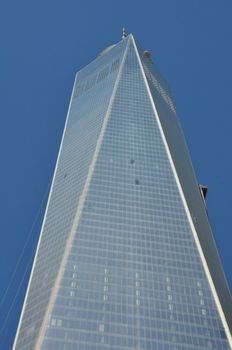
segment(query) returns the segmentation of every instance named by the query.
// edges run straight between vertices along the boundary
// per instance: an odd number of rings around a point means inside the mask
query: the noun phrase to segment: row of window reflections
[[[101,321],[96,324],[96,329],[91,329],[91,334],[89,340],[93,340],[93,336],[97,341],[97,333],[100,337],[100,342],[104,343],[107,336],[108,342],[112,343],[111,342],[115,335],[120,331],[120,337],[123,337],[124,341],[129,340],[145,341],[149,341],[153,337],[160,341],[164,336],[165,330],[157,329],[152,330],[140,329],[138,323],[137,329],[132,328],[128,328],[124,326],[124,333],[119,325],[111,325],[110,332],[105,321]],[[216,337],[210,340],[211,336],[207,331],[204,335],[198,336],[194,332],[192,335],[188,334],[181,333],[176,330],[175,326],[171,325],[169,334],[166,333],[167,337],[166,341],[174,343],[186,342],[187,338],[192,344],[199,345],[198,342],[202,345],[204,344],[207,348],[214,348],[216,342],[219,343],[220,339],[226,339],[223,337]],[[55,327],[59,328],[63,327],[61,319],[52,318],[50,323],[53,328]],[[77,331],[78,335],[86,333],[84,329]]]
[[[110,65],[112,66],[108,66],[103,69],[98,73],[93,76],[86,81],[86,83],[82,84],[77,86],[75,91],[74,98],[75,98],[81,95],[86,91],[87,91],[100,82],[105,79],[108,75],[112,73],[117,69],[118,69],[120,62],[120,58],[118,58]]]
[[[170,278],[166,276],[166,282],[167,298],[170,320],[173,321],[174,319],[172,316],[173,308],[172,299],[172,288]],[[141,286],[142,286],[139,273],[137,271],[135,274],[135,304],[138,309],[140,305]],[[110,273],[109,269],[105,267],[103,278],[103,302],[107,302],[109,297],[108,292],[108,285]],[[74,289],[76,289],[78,285],[77,281],[78,277],[77,275],[78,269],[77,265],[73,265],[73,280],[74,280],[71,284],[71,291],[70,296],[74,296]],[[105,321],[104,317],[98,322],[98,332],[101,338],[100,340],[103,344],[105,340],[104,338],[105,330]],[[62,327],[63,325],[62,319],[51,318],[50,322],[51,326],[56,327]],[[197,286],[200,304],[202,305],[203,297],[203,292],[201,287],[201,282],[197,281]],[[227,338],[223,329],[222,328],[220,331],[220,338],[225,339]],[[207,348],[213,348],[211,341],[207,341]],[[171,331],[176,332],[175,326],[172,325]],[[174,334],[172,341],[175,343],[177,339]],[[140,337],[139,331],[140,325],[138,322],[138,332],[137,336]],[[206,331],[205,335],[210,337],[210,333]],[[202,312],[202,315],[205,315],[205,312]],[[207,327],[207,320],[206,325]],[[139,323],[139,318],[138,321]]]
[[[138,308],[140,306],[141,302],[140,298],[141,294],[141,283],[138,272],[136,272],[135,275],[135,304]],[[173,301],[172,288],[170,284],[170,278],[166,276],[166,285],[168,309],[171,314],[172,313],[174,305],[173,306]],[[109,269],[104,269],[104,273],[103,294],[103,301],[106,302],[109,300],[109,293],[108,295],[109,289]],[[71,285],[70,296],[72,297],[76,296],[78,287],[77,276],[77,265],[72,266],[74,270],[73,277],[73,282],[72,280]],[[201,312],[202,316],[206,316],[206,309],[204,308],[205,302],[203,298],[203,292],[201,288],[201,283],[197,281],[197,286],[199,299],[199,303],[201,307]],[[170,313],[170,319],[174,319]]]

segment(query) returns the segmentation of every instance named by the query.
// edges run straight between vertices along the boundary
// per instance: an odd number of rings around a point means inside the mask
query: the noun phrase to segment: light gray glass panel
[[[175,166],[193,221],[210,273],[221,304],[229,328],[232,332],[232,302],[229,288],[225,277],[220,259],[218,255],[213,236],[209,223],[206,207],[201,195],[189,154],[184,138],[183,134],[170,94],[166,88],[165,82],[161,79],[156,67],[151,60],[146,58],[140,53],[147,79],[156,107],[162,126]]]

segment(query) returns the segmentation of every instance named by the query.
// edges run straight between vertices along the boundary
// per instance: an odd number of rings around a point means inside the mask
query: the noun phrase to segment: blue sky
[[[121,28],[125,26],[128,32],[132,32],[142,47],[152,52],[153,59],[170,86],[185,134],[199,182],[208,185],[207,206],[210,221],[228,282],[232,291],[231,249],[232,243],[231,227],[232,169],[231,159],[232,141],[232,120],[231,116],[232,104],[231,92],[232,80],[232,50],[231,46],[232,28],[231,14],[232,4],[231,0],[189,0],[115,1],[51,0],[31,1],[2,0],[0,7],[0,34],[1,38],[0,63],[1,171],[1,185],[0,286],[0,348],[5,350],[10,349],[15,333],[31,262],[38,237],[49,185],[54,168],[75,74],[81,68],[94,59],[99,52],[107,46],[120,40]],[[8,288],[13,275],[13,281]]]

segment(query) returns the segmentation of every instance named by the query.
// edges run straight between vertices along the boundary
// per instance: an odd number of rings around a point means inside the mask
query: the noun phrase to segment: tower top
[[[126,38],[126,31],[124,27],[122,29],[122,34],[121,38],[124,39]]]

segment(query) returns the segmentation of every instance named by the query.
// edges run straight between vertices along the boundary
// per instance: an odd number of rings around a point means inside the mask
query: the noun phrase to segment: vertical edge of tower
[[[101,145],[107,125],[115,95],[121,75],[121,74],[127,54],[128,46],[130,42],[130,38],[129,37],[124,50],[123,56],[117,75],[112,92],[104,119],[103,124],[99,136],[97,140],[96,148],[93,155],[91,162],[89,166],[87,177],[81,194],[76,212],[71,229],[69,233],[68,238],[63,256],[54,285],[52,293],[48,302],[47,310],[42,323],[35,345],[35,349],[39,349],[42,343],[46,329],[47,324],[49,315],[52,309],[61,280],[66,262],[70,252],[73,240],[75,236],[81,215],[84,203],[86,198],[93,173],[98,156]]]
[[[150,85],[146,76],[141,58],[133,35],[132,39],[137,56],[147,89],[156,118],[163,140],[168,157],[174,174],[179,191],[192,231],[194,238],[204,269],[219,313],[228,338],[229,343],[232,349],[232,340],[231,336],[232,328],[232,305],[231,298],[228,286],[217,250],[209,223],[206,211],[205,206],[202,200],[192,164],[182,130],[177,116],[173,114],[170,118],[175,118],[171,124],[168,113],[160,113]]]
[[[77,79],[77,75],[76,74],[74,81],[71,97],[69,104],[68,110],[63,131],[59,150],[56,162],[52,180],[49,193],[45,211],[43,220],[37,245],[35,255],[33,262],[31,271],[27,288],[23,304],[16,333],[14,341],[12,350],[16,350],[16,347],[19,333],[27,301],[29,290],[30,290],[31,282],[35,266],[37,259],[37,257],[43,233],[43,229],[45,224],[47,213],[49,206],[51,196],[53,189],[55,179],[62,147],[65,133],[68,121],[70,111],[73,98],[75,90],[75,83]]]

